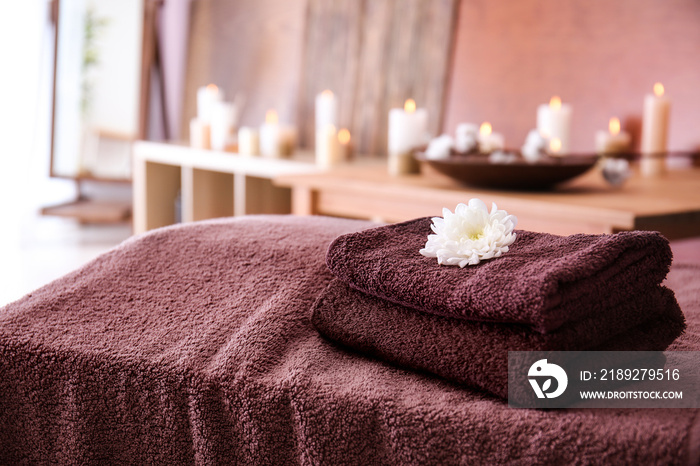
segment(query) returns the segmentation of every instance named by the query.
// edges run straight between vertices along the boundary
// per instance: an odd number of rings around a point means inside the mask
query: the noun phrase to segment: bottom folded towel
[[[684,317],[671,290],[660,286],[652,289],[638,300],[626,302],[613,314],[630,316],[626,321],[612,319],[607,323],[604,317],[576,321],[563,326],[553,333],[541,334],[523,325],[490,323],[443,317],[417,311],[356,291],[338,279],[330,283],[313,306],[312,323],[321,334],[334,341],[366,355],[402,367],[431,373],[462,385],[481,389],[503,398],[508,397],[508,351],[664,351],[685,329]]]

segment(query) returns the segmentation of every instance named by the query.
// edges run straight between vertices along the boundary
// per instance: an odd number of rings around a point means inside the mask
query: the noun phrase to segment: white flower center
[[[467,238],[473,241],[481,239],[484,237],[484,231],[482,227],[481,229],[469,231],[466,234]]]

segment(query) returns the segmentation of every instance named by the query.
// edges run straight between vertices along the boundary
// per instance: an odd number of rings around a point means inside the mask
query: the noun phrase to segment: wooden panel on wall
[[[302,59],[306,0],[198,0],[192,2],[190,34],[183,113],[183,133],[187,133],[189,119],[196,114],[196,88],[210,83],[218,84],[224,90],[227,100],[233,100],[237,93],[243,93],[245,101],[240,123],[246,125],[259,126],[264,120],[266,110],[274,108],[278,111],[281,122],[296,123]]]
[[[508,147],[520,147],[529,129],[535,126],[536,106],[556,94],[574,106],[572,148],[579,151],[593,150],[595,130],[606,129],[609,117],[618,116],[634,135],[638,147],[643,98],[657,80],[663,83],[672,101],[669,145],[672,150],[693,150],[700,147],[700,5],[697,0],[572,0],[523,0],[500,2],[481,0],[461,0],[455,47],[454,65],[446,107],[445,130],[452,132],[458,123],[492,121],[495,130],[505,133]]]
[[[444,93],[450,64],[453,26],[456,18],[457,0],[309,0],[307,12],[305,43],[298,124],[302,144],[308,147],[313,146],[315,96],[326,88],[334,91],[339,99],[339,126],[350,128],[357,150],[362,154],[386,154],[388,109],[402,106],[406,98],[413,98],[419,106],[427,108],[430,115],[430,131],[437,134],[442,122]]]
[[[325,89],[332,89],[339,97],[340,126],[350,128],[357,152],[383,155],[386,151],[388,109],[402,106],[405,99],[412,98],[430,113],[430,131],[436,134],[442,125],[443,105],[453,45],[453,28],[457,18],[457,0],[236,0],[199,0],[192,3],[191,31],[182,127],[187,134],[188,120],[196,113],[196,87],[212,83],[222,86],[229,101],[238,93],[245,94],[245,104],[241,118],[241,125],[260,125],[267,109],[276,108],[282,122],[296,124],[302,147],[313,147],[314,101],[316,94]]]

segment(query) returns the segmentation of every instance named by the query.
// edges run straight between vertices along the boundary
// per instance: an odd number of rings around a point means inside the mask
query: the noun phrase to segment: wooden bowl
[[[437,171],[461,182],[472,186],[497,189],[524,190],[550,190],[556,185],[562,183],[585,173],[595,165],[598,159],[597,154],[573,155],[558,157],[546,157],[535,163],[528,162],[519,154],[515,152],[515,159],[507,163],[494,163],[490,161],[488,155],[480,154],[453,155],[445,159],[428,159],[424,153],[417,153],[416,159],[429,165]]]

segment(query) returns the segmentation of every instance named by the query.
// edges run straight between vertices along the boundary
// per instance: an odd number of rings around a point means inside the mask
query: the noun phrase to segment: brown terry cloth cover
[[[354,290],[336,278],[328,287],[313,307],[312,322],[319,331],[328,338],[367,355],[407,368],[426,371],[467,386],[480,388],[505,399],[508,395],[508,351],[581,351],[585,350],[646,351],[663,351],[681,334],[685,326],[683,316],[671,290],[658,286],[623,305],[609,315],[630,314],[629,321],[589,318],[562,326],[553,333],[541,334],[521,325],[473,321],[437,316],[416,311]]]
[[[615,464],[684,463],[699,441],[692,434],[696,410],[565,410],[553,412],[510,409],[503,401],[427,375],[410,372],[341,349],[324,339],[310,323],[310,307],[332,278],[324,263],[327,246],[339,234],[369,227],[368,223],[328,218],[254,217],[197,223],[159,230],[129,241],[78,270],[0,310],[0,464],[94,463],[127,464],[501,464],[509,461],[524,464]],[[680,269],[668,279],[687,317],[689,330],[675,342],[685,349],[700,350],[700,269]]]
[[[668,272],[672,259],[672,254],[667,240],[658,233],[637,231],[606,235],[591,235],[579,234],[566,237],[517,230],[517,237],[509,251],[500,257],[462,268],[454,266],[439,266],[436,259],[422,256],[419,252],[432,232],[429,217],[341,236],[332,243],[327,255],[327,264],[335,276],[360,291],[425,312],[464,319],[526,324],[543,333],[554,330],[565,322],[579,319],[592,313],[604,312],[660,283]]]

